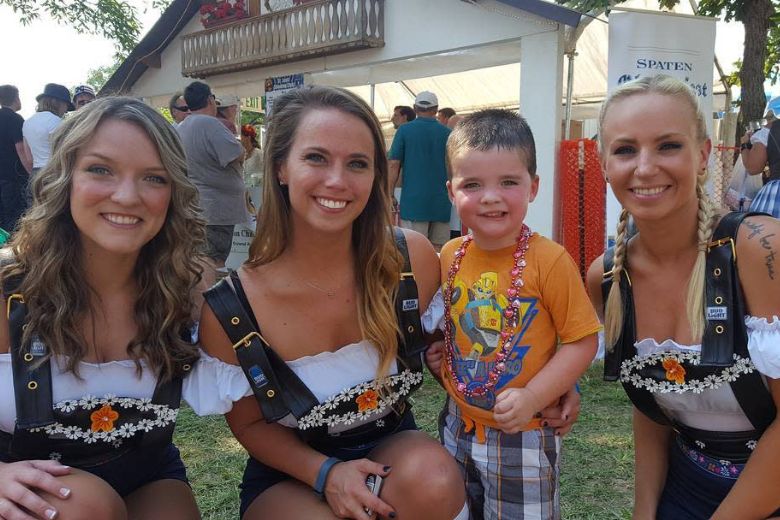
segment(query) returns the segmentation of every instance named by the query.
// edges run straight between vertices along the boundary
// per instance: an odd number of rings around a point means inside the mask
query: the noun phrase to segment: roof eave
[[[577,27],[581,21],[582,13],[553,3],[542,0],[495,0],[500,3],[525,11],[540,17],[572,27]]]

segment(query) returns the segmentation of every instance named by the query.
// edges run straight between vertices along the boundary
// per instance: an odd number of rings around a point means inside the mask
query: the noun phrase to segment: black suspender
[[[745,305],[739,279],[736,261],[736,238],[739,227],[745,217],[762,214],[733,212],[723,217],[719,223],[708,246],[706,265],[705,306],[707,321],[702,341],[701,360],[696,369],[716,369],[734,365],[735,355],[749,359],[746,327],[744,321]],[[776,411],[772,398],[758,373],[742,374],[730,384],[740,406],[756,430],[763,432],[774,419]],[[630,281],[625,271],[619,280],[623,305],[624,321],[620,337],[612,350],[605,353],[604,380],[617,381],[623,361],[638,355],[634,346],[636,339],[635,314]],[[669,420],[661,410],[651,393],[625,382],[624,389],[634,405],[651,419],[660,424],[670,424]],[[602,296],[605,303],[612,284],[613,249],[609,249],[604,256],[604,280],[602,284]]]
[[[248,303],[239,278],[235,272],[230,273],[233,288],[224,279],[203,294],[233,345],[239,362],[268,423],[277,421],[291,413],[297,420],[304,416],[315,406],[319,404],[316,398],[301,380],[273,350],[260,333],[256,323],[248,313]],[[401,229],[395,228],[394,232],[397,246],[404,259],[396,301],[396,312],[401,333],[399,340],[398,358],[412,371],[422,371],[421,353],[426,349],[419,311],[418,290],[411,267],[406,240]]]
[[[16,423],[17,427],[26,429],[45,426],[54,423],[51,372],[49,359],[42,360],[47,354],[47,349],[40,341],[34,340],[28,348],[23,348],[22,339],[27,313],[27,309],[22,295],[10,287],[11,283],[4,283],[4,293],[6,297],[6,311],[9,327],[11,355],[16,408]]]
[[[396,299],[396,313],[402,336],[399,342],[399,356],[408,367],[414,370],[422,370],[421,354],[427,347],[423,335],[423,331],[419,309],[418,290],[412,269],[405,236],[400,228],[394,228],[395,239],[399,252],[403,255],[404,263],[401,271],[398,292]]]

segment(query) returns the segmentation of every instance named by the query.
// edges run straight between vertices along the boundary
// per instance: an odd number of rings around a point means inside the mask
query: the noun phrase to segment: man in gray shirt
[[[242,176],[243,149],[240,143],[216,117],[217,109],[215,98],[207,84],[195,80],[184,89],[184,98],[191,114],[177,126],[186,155],[190,179],[199,190],[200,205],[206,222],[207,255],[213,263],[215,268],[223,268],[231,248],[234,225],[248,221],[248,214],[245,203],[245,188]],[[203,273],[206,283],[213,281],[213,273]]]

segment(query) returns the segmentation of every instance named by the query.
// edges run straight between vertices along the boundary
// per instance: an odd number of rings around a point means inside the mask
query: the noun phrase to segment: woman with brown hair
[[[250,250],[250,260],[233,276],[208,294],[201,321],[201,337],[205,350],[225,361],[242,365],[257,397],[240,400],[226,416],[231,429],[250,455],[242,483],[241,508],[242,518],[363,518],[372,516],[450,520],[467,516],[463,480],[453,459],[436,441],[417,430],[406,398],[422,381],[422,363],[415,339],[419,329],[419,311],[424,311],[439,283],[438,259],[431,246],[420,234],[406,231],[402,234],[407,253],[399,252],[390,219],[386,156],[380,125],[368,105],[344,89],[309,87],[293,91],[275,101],[265,149],[266,178],[257,234]]]

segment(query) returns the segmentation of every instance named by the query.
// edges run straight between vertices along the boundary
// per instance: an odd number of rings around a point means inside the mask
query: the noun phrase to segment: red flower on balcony
[[[201,22],[204,27],[208,27],[244,18],[248,15],[244,0],[204,0],[200,8]]]

